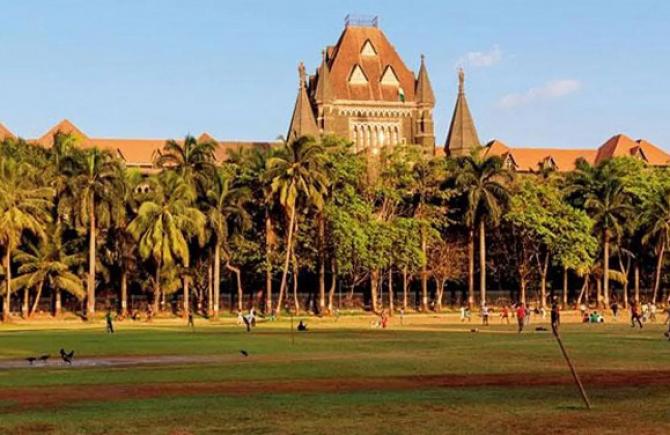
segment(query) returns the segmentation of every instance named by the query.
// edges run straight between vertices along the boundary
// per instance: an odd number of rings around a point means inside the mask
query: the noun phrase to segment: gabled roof
[[[382,74],[387,67],[391,66],[397,77],[405,96],[405,101],[414,101],[415,80],[412,72],[407,68],[394,48],[380,29],[375,27],[349,25],[344,30],[335,46],[328,49],[328,54],[331,84],[334,98],[346,100],[399,101],[399,91],[393,87],[381,85]],[[359,65],[368,81],[368,85],[353,85],[348,82],[355,65]],[[372,56],[363,55],[361,51],[368,40],[374,48],[376,55]]]
[[[471,150],[480,146],[479,140],[473,119],[468,106],[464,91],[464,75],[463,70],[459,70],[459,89],[457,99],[445,145],[445,152],[449,155],[460,155],[469,153]]]
[[[423,55],[421,55],[421,63],[418,76],[416,83],[416,89],[415,93],[416,97],[416,102],[433,106],[435,105],[435,99],[425,63],[425,59]]]
[[[669,154],[662,150],[657,146],[643,139],[640,139],[636,141],[640,149],[646,158],[647,162],[653,165],[666,165],[670,164],[670,154]]]
[[[635,141],[624,134],[617,134],[609,139],[602,145],[598,149],[597,156],[594,163],[598,163],[604,160],[615,157],[630,156],[638,155],[643,157],[649,164],[656,165],[666,165],[670,163],[670,155],[662,150],[658,147],[643,139]]]
[[[35,141],[44,146],[49,147],[53,145],[53,140],[54,136],[58,133],[69,135],[72,135],[78,138],[82,144],[82,145],[87,143],[87,137],[81,130],[68,120],[64,119],[54,126],[39,138]]]
[[[8,139],[14,139],[16,136],[1,123],[0,124],[0,141],[2,141]]]
[[[203,132],[197,139],[198,142],[216,142],[216,139],[208,133],[207,132]]]
[[[300,82],[298,94],[296,100],[287,136],[287,140],[291,141],[305,135],[318,136],[319,132],[313,110],[307,92],[305,80],[305,74],[304,65],[300,62],[299,69]]]
[[[499,140],[493,140],[487,144],[486,155],[511,156],[515,164],[517,170],[525,172],[538,171],[546,161],[551,162],[555,169],[562,172],[574,170],[576,161],[581,157],[592,164],[595,162],[596,150],[590,149],[570,149],[548,148],[513,148],[509,147]]]

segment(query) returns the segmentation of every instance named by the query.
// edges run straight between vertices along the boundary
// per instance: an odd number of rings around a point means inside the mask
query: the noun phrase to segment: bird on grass
[[[535,330],[539,332],[545,332],[549,330],[545,327],[541,326],[540,327],[536,327]]]
[[[46,364],[47,361],[50,357],[50,355],[46,354],[42,354],[41,356],[36,359]]]
[[[74,356],[75,351],[73,349],[72,351],[68,353],[62,348],[60,350],[60,355],[63,361],[69,364],[70,365],[72,364],[72,360]]]
[[[470,329],[470,332],[473,333],[478,333],[479,331],[479,329],[477,328],[474,328]]]
[[[240,350],[240,354],[244,356],[244,357],[248,357],[249,356],[248,352],[244,350]]]
[[[29,357],[25,359],[27,360],[26,361],[31,365],[33,365],[33,362],[37,360],[37,358],[35,357]]]

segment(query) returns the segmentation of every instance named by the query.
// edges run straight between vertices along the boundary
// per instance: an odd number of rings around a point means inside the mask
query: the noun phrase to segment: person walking
[[[106,331],[109,335],[114,333],[113,321],[112,317],[111,310],[108,310],[106,316],[105,315],[106,323]]]
[[[193,312],[191,311],[189,311],[188,316],[188,325],[193,331],[194,327],[194,321]]]
[[[525,307],[523,303],[518,303],[516,311],[516,315],[518,323],[518,332],[521,333],[523,329],[525,323],[525,319],[527,314]]]
[[[641,321],[642,316],[640,304],[636,302],[632,302],[630,310],[631,310],[631,326],[635,328],[635,322],[637,321],[640,328],[641,329],[643,328],[642,319]]]
[[[485,302],[484,304],[483,302],[481,309],[482,323],[483,325],[488,326],[489,324],[489,309]]]
[[[654,301],[648,303],[649,321],[657,322],[656,321],[656,317],[657,307]]]

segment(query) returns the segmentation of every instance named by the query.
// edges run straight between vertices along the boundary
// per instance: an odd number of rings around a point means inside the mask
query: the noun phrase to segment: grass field
[[[663,338],[663,325],[650,324],[640,331],[623,322],[600,325],[563,324],[562,337],[582,377],[594,407],[586,411],[552,334],[533,330],[517,335],[514,325],[477,326],[479,333],[469,333],[470,325],[458,323],[453,316],[406,316],[402,326],[395,317],[388,330],[370,329],[371,317],[343,317],[336,319],[307,319],[310,332],[290,334],[288,319],[260,325],[249,334],[229,319],[215,324],[199,319],[193,332],[176,319],[138,324],[129,321],[118,323],[115,335],[104,334],[104,323],[19,323],[0,325],[0,433],[323,433],[410,434],[463,433],[670,433],[670,343]],[[62,365],[56,358],[59,348],[76,349],[74,366]],[[30,368],[23,358],[48,352],[52,359],[46,366],[36,363]]]

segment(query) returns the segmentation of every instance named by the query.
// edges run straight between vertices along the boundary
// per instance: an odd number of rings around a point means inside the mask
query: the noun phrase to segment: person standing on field
[[[521,333],[523,329],[525,323],[525,319],[527,314],[525,307],[523,303],[519,303],[516,310],[516,315],[518,323],[518,332]]]
[[[112,317],[111,310],[108,310],[106,316],[105,315],[106,323],[106,330],[108,334],[113,334],[114,332],[113,322]]]
[[[635,321],[637,321],[640,328],[641,329],[643,328],[642,319],[641,321],[642,316],[640,304],[636,302],[632,302],[630,310],[631,310],[631,326],[635,328]]]
[[[485,302],[484,304],[483,302],[481,309],[482,323],[487,326],[489,325],[489,309]]]
[[[618,304],[615,299],[615,301],[611,304],[612,315],[613,313],[613,319],[615,320],[617,319],[618,309],[619,309]]]

